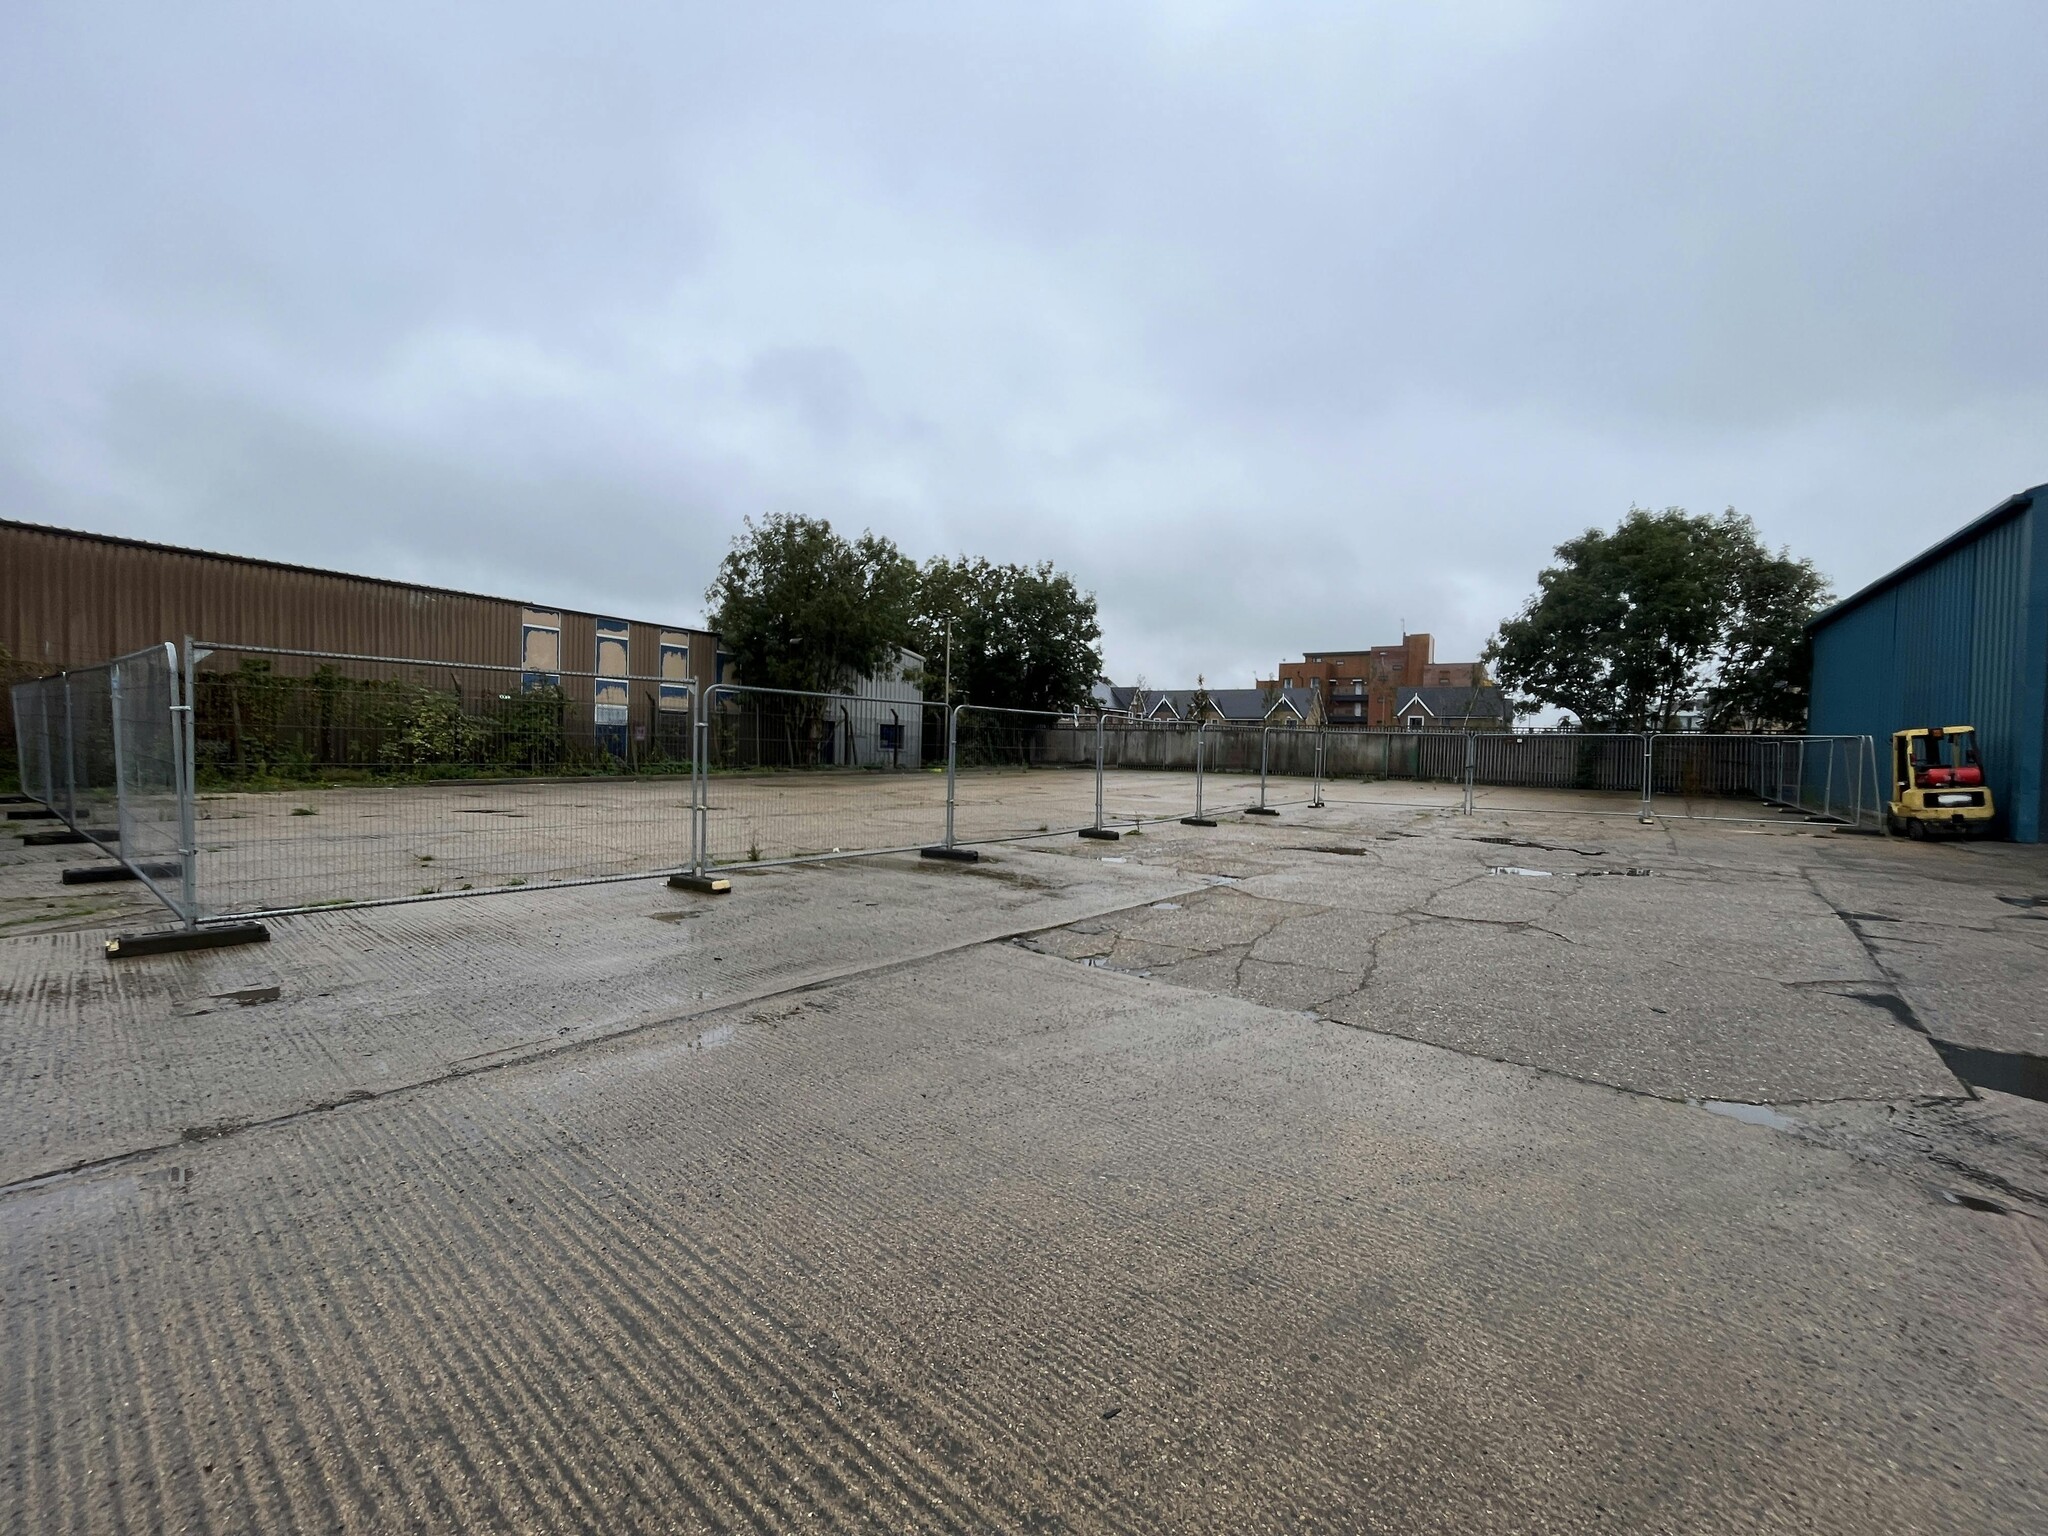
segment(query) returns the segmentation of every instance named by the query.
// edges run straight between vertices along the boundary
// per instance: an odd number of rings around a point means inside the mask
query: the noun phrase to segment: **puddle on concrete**
[[[1790,1131],[1799,1129],[1799,1122],[1767,1106],[1733,1101],[1705,1100],[1688,1100],[1687,1102],[1708,1112],[1748,1124],[1759,1125],[1779,1131]]]
[[[655,920],[674,923],[696,919],[705,915],[705,909],[687,909],[654,912],[648,915]]]
[[[1494,875],[1509,875],[1536,878],[1555,878],[1554,873],[1549,871],[1513,866],[1490,866],[1487,873]]]
[[[2048,896],[2014,896],[2000,895],[1997,899],[2005,904],[2022,908],[2048,907]]]
[[[1348,857],[1370,856],[1371,850],[1363,846],[1331,845],[1296,845],[1295,851],[1300,851]]]
[[[2025,1053],[1999,1051],[1959,1045],[1935,1039],[1931,1042],[1951,1072],[1970,1086],[2023,1097],[2048,1103],[2048,1059]]]
[[[1102,856],[1099,861],[1108,864],[1124,864],[1128,861],[1125,857],[1110,856]]]
[[[1178,911],[1183,909],[1181,903],[1168,901],[1162,901],[1151,904],[1150,910],[1165,911]]]

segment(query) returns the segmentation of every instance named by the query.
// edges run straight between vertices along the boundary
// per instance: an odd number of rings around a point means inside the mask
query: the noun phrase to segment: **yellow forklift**
[[[1892,736],[1893,793],[1887,806],[1887,830],[1919,840],[1940,832],[1961,836],[1988,834],[1996,811],[1977,751],[1974,726],[1950,726],[1901,730]]]

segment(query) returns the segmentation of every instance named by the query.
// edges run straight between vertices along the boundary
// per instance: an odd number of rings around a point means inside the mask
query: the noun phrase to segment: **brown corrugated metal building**
[[[720,677],[716,635],[676,625],[631,621],[500,598],[0,519],[0,643],[13,655],[16,679],[97,663],[163,641],[197,640],[219,644],[521,668],[529,674],[557,675],[570,701],[592,708],[600,725],[649,729],[658,713],[682,709],[680,684],[710,685]],[[0,721],[11,748],[12,721]]]

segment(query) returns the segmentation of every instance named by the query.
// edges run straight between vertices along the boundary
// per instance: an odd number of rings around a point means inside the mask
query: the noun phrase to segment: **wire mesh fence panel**
[[[187,803],[178,710],[179,694],[176,652],[167,644],[16,686],[12,691],[16,727],[23,754],[23,785],[73,830],[130,867],[183,920],[192,909],[183,898],[183,810]]]
[[[1195,814],[1196,725],[1192,722],[1104,717],[1102,806],[1104,826],[1129,826],[1181,819]]]
[[[926,846],[942,839],[945,824],[944,711],[916,697],[801,692],[722,684],[706,690],[703,838],[707,866],[822,858]],[[927,766],[933,739],[940,743],[937,767]]]
[[[962,704],[954,709],[949,725],[955,754],[949,823],[952,840],[962,843],[1001,840],[1077,830],[1093,823],[1097,734],[1093,720],[1077,714]]]
[[[1738,820],[1776,819],[1787,813],[1871,828],[1882,825],[1884,791],[1871,738],[1856,736],[1776,736],[1689,734],[1662,734],[1654,737],[1652,783],[1656,815],[1695,819]]]
[[[691,864],[694,689],[656,676],[531,671],[497,665],[201,645],[192,691],[200,908],[208,915],[261,913],[655,874]]]
[[[124,860],[175,913],[185,914],[184,811],[185,807],[178,661],[174,647],[165,643],[120,659],[109,665],[109,698],[115,751],[116,797],[118,842]]]
[[[1522,732],[1473,734],[1475,808],[1556,811],[1634,816],[1641,814],[1646,764],[1646,739],[1640,734],[1613,732]]]
[[[62,676],[65,748],[58,803],[55,807],[73,829],[112,852],[119,853],[118,800],[112,690],[113,664],[70,670]]]
[[[1267,756],[1267,730],[1262,726],[1210,722],[1199,733],[1201,775],[1201,813],[1210,818],[1238,813],[1261,805],[1261,772]]]
[[[47,680],[16,683],[10,690],[17,747],[18,780],[22,794],[49,807],[52,800],[52,734],[50,722],[50,688]]]
[[[1395,732],[1338,728],[1323,730],[1323,797],[1327,803],[1362,804],[1431,808],[1462,806],[1466,764],[1465,733]]]

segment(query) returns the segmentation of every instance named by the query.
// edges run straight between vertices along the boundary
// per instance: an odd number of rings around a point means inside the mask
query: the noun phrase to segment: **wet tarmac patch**
[[[1973,1088],[1981,1088],[2048,1103],[2048,1058],[2025,1053],[1999,1051],[1960,1045],[1933,1038],[1932,1044],[1950,1071]]]

